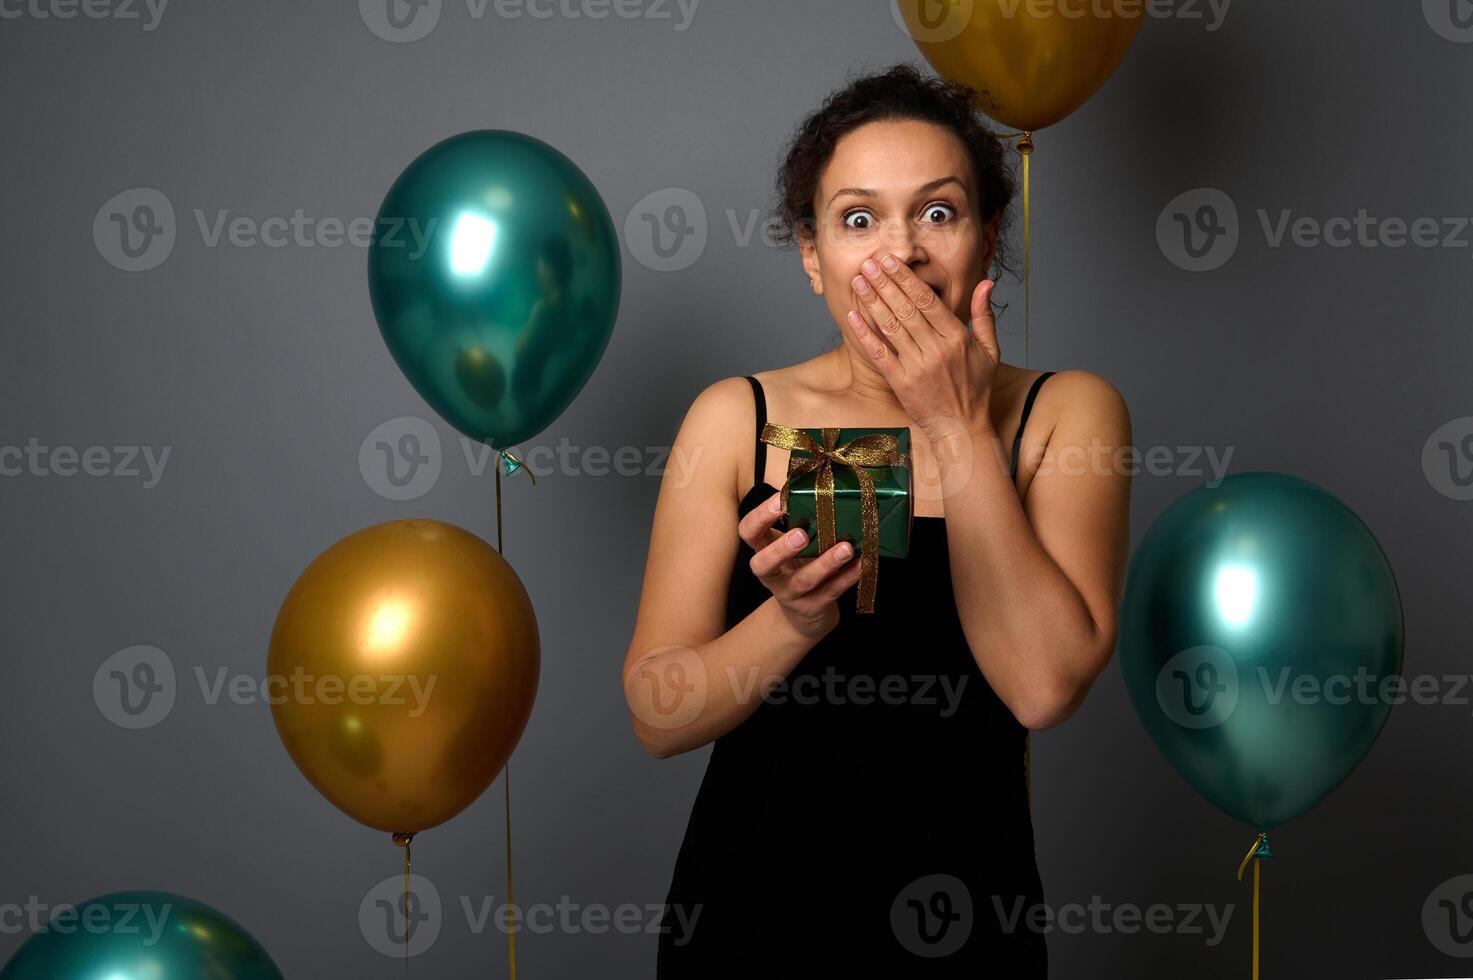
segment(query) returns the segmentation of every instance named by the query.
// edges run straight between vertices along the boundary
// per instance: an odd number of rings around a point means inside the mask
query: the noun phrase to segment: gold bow
[[[781,489],[782,511],[787,514],[789,488],[796,479],[816,471],[814,486],[819,549],[823,552],[836,543],[833,467],[835,463],[853,468],[860,484],[862,541],[860,547],[861,570],[856,612],[872,613],[877,579],[879,538],[877,503],[873,477],[867,468],[903,465],[898,438],[892,434],[874,433],[854,438],[840,447],[838,443],[839,428],[822,427],[822,445],[800,429],[767,422],[761,434],[761,441],[775,447],[806,452],[809,459],[790,458],[788,477]]]

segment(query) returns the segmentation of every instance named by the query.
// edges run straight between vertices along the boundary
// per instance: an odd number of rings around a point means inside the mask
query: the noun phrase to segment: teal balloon
[[[1402,606],[1391,566],[1371,532],[1351,509],[1320,486],[1286,474],[1250,471],[1191,491],[1172,504],[1150,527],[1130,561],[1119,626],[1119,659],[1134,708],[1162,754],[1202,796],[1231,816],[1266,831],[1311,809],[1343,782],[1368,753],[1398,696],[1404,643]]]
[[[609,343],[620,299],[621,265],[618,236],[608,208],[589,178],[563,153],[536,138],[515,131],[483,130],[463,133],[432,146],[412,162],[391,186],[379,211],[368,258],[370,296],[377,323],[394,360],[421,396],[449,423],[468,436],[502,450],[543,430],[567,408],[590,378]]]
[[[282,974],[259,943],[236,923],[216,909],[182,896],[158,891],[131,891],[108,894],[57,913],[23,944],[0,972],[0,980],[283,980]]]

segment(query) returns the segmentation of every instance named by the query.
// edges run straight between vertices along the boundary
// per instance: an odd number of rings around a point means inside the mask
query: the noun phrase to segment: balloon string
[[[1241,882],[1244,869],[1251,859],[1253,863],[1252,939],[1252,951],[1251,970],[1252,980],[1259,980],[1260,941],[1259,922],[1260,894],[1260,867],[1262,858],[1274,856],[1269,848],[1268,831],[1262,831],[1257,836],[1239,866],[1236,877]]]
[[[509,760],[504,769],[505,852],[507,883],[507,902],[511,915],[515,915],[513,887],[511,817]],[[501,469],[498,465],[495,469],[495,487],[497,534],[497,551],[504,555],[501,490]],[[511,980],[516,980],[515,923],[508,923],[508,951]],[[520,465],[524,465],[508,452],[503,450],[501,454]],[[528,467],[527,472],[535,485],[535,478]]]
[[[409,974],[409,951],[411,935],[410,928],[410,904],[411,854],[410,843],[407,839],[404,844],[404,866],[405,886],[403,908],[405,925],[404,930],[405,941],[404,956],[405,976]]]
[[[508,905],[515,910],[513,891],[511,830],[510,787],[509,759],[504,774],[505,824],[506,830],[505,839]],[[509,945],[510,975],[511,980],[516,980],[515,931],[514,927],[508,929]]]
[[[1025,133],[1020,141],[1020,151],[1022,155],[1024,192],[1024,269],[1025,319],[1024,338],[1025,346],[1024,367],[1029,367],[1029,350],[1031,315],[1030,278],[1031,226],[1031,156],[1032,150],[1031,133]]]

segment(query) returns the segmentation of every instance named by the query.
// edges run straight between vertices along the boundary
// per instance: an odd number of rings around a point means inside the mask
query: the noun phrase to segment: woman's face
[[[991,262],[998,221],[981,222],[977,187],[971,161],[961,141],[941,125],[915,120],[871,122],[842,137],[820,179],[814,202],[814,236],[800,238],[804,267],[836,322],[842,326],[851,308],[872,324],[874,320],[852,285],[864,261],[892,253],[929,285],[960,320],[969,322],[972,294]]]

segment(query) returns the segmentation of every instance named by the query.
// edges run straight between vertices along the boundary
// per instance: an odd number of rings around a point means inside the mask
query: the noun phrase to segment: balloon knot
[[[510,476],[520,470],[524,470],[535,486],[535,475],[525,463],[508,450],[500,450],[500,454],[503,464],[503,475]]]
[[[1275,856],[1270,848],[1268,831],[1260,831],[1239,866],[1236,879],[1241,880],[1245,869],[1251,860],[1261,858],[1271,858]]]

